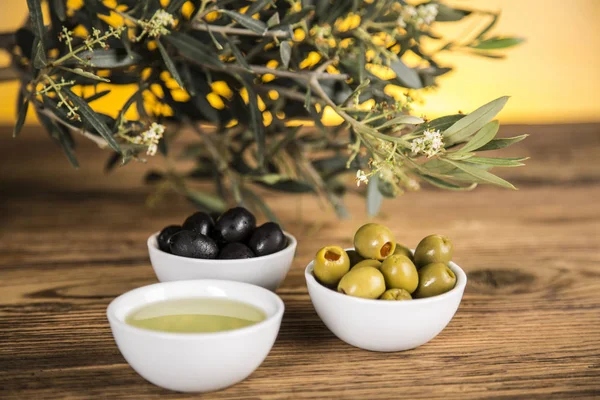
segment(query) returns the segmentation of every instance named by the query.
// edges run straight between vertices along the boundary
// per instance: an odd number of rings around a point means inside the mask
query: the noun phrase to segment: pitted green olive
[[[338,292],[351,296],[372,299],[377,299],[385,292],[385,281],[383,276],[380,271],[373,267],[366,266],[361,268],[351,270],[343,276],[338,285]]]
[[[326,246],[319,250],[315,257],[313,269],[315,277],[324,285],[336,285],[344,275],[349,271],[350,263],[347,253],[340,246]]]
[[[356,250],[362,257],[371,259],[382,260],[394,253],[396,245],[395,239],[390,229],[382,225],[374,223],[368,223],[359,228],[355,234],[354,239],[354,246]]]
[[[453,252],[453,243],[445,236],[435,234],[437,235],[430,235],[421,240],[415,251],[414,257],[416,265],[419,268],[432,263],[442,263],[447,264],[452,260]]]
[[[404,289],[410,293],[413,293],[416,289],[418,285],[419,279],[417,270],[412,261],[407,257],[403,255],[391,255],[384,260],[380,268],[385,280],[387,289],[399,288],[397,289]]]
[[[384,292],[380,298],[380,299],[385,300],[411,300],[412,298],[411,294],[407,291],[405,289],[393,288],[394,289],[389,289]]]
[[[423,298],[435,296],[445,293],[454,288],[456,281],[456,277],[453,271],[444,263],[433,263],[425,266],[418,271],[419,279],[419,283],[417,289],[414,294],[414,298]]]

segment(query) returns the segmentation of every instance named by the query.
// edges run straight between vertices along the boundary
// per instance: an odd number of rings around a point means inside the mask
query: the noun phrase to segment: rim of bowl
[[[457,281],[454,287],[449,291],[439,295],[427,298],[413,299],[410,301],[383,301],[379,299],[368,299],[346,295],[338,292],[319,283],[313,273],[314,260],[312,260],[305,269],[305,278],[308,284],[319,287],[320,288],[334,296],[349,301],[354,301],[367,304],[379,304],[382,306],[388,306],[397,307],[408,306],[415,303],[421,304],[442,301],[448,297],[452,296],[455,292],[464,291],[467,281],[467,276],[463,269],[452,261],[447,264],[453,271],[457,277]],[[347,250],[354,250],[354,248],[344,249]]]
[[[106,313],[109,322],[113,323],[128,331],[152,335],[164,338],[174,338],[193,339],[223,337],[242,335],[254,331],[259,330],[276,319],[281,319],[285,309],[285,305],[282,299],[275,293],[259,286],[243,282],[225,280],[207,279],[198,279],[196,280],[176,281],[155,283],[130,290],[118,296],[110,302],[107,308]],[[225,283],[229,285],[241,286],[245,286],[259,289],[263,291],[275,301],[276,305],[276,310],[274,314],[250,326],[218,332],[181,333],[158,331],[136,327],[128,324],[123,320],[116,316],[116,303],[125,297],[132,295],[137,292],[142,292],[158,286],[175,286],[183,284],[192,285],[199,282],[209,284],[211,283],[216,284]],[[134,307],[132,311],[140,308],[145,305],[151,304],[156,302],[147,302]],[[168,300],[195,298],[188,296],[183,297],[174,297]],[[261,307],[251,304],[253,306],[260,309],[265,312]],[[196,296],[200,298],[212,297],[210,296]],[[245,301],[235,299],[238,301],[249,303]],[[230,299],[230,297],[224,297]]]
[[[255,260],[265,260],[269,258],[273,258],[282,253],[287,252],[294,251],[297,245],[297,241],[295,237],[287,231],[282,231],[288,240],[288,245],[283,249],[268,255],[244,259],[207,259],[184,257],[165,252],[158,247],[158,244],[156,239],[160,231],[157,231],[150,236],[147,241],[148,247],[169,257],[171,257],[175,260],[180,259],[185,260],[188,262],[194,262],[198,264],[204,264],[225,263],[229,264],[236,263],[245,263],[252,262]]]

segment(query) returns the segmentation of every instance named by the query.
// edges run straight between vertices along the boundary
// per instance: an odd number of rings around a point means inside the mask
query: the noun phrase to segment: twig
[[[263,84],[261,85],[257,85],[255,89],[260,91],[264,93],[273,90],[277,91],[281,95],[292,100],[296,100],[304,103],[306,99],[305,95],[291,89],[276,85]],[[316,97],[311,96],[311,104],[319,104],[324,105],[325,101]]]
[[[108,147],[107,142],[102,138],[82,129],[70,124],[54,114],[50,110],[46,109],[39,109],[38,112],[53,120],[73,131],[74,131],[91,140],[96,143],[99,147],[103,149]]]
[[[345,74],[338,74],[322,73],[310,71],[288,71],[272,69],[267,67],[255,65],[250,65],[250,71],[256,74],[270,74],[281,77],[293,79],[301,79],[307,81],[312,79],[323,80],[346,80],[350,77]],[[238,65],[232,64],[228,64],[224,67],[220,67],[210,64],[202,62],[192,58],[186,58],[196,64],[215,71],[224,71],[225,68],[227,71],[244,72],[248,72],[248,69]]]
[[[225,26],[213,25],[209,25],[202,21],[192,21],[192,29],[203,31],[209,31],[219,33],[236,35],[247,36],[267,37],[284,38],[290,38],[290,33],[286,31],[280,30],[266,31],[265,33],[261,34],[248,29]]]

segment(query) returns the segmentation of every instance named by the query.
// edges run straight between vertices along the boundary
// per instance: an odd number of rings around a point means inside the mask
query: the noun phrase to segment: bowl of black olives
[[[169,225],[148,238],[148,246],[151,263],[160,282],[182,280],[205,279],[218,279],[244,282],[254,284],[275,291],[284,279],[292,263],[297,243],[292,235],[283,231],[277,223],[267,222],[257,227],[255,215],[243,207],[235,207],[219,215],[214,215],[198,212],[190,216],[180,225]]]
[[[467,281],[465,272],[452,261],[453,243],[444,235],[430,235],[421,240],[414,251],[396,241],[395,235],[384,225],[369,223],[359,228],[354,235],[354,247],[347,250],[335,245],[325,246],[317,252],[315,258],[306,268],[305,276],[310,297],[316,312],[327,327],[339,338],[349,344],[366,350],[387,352],[409,350],[429,342],[443,330],[453,317],[461,301]]]

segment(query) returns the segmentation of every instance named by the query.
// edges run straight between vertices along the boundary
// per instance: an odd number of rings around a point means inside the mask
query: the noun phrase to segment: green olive
[[[350,262],[350,267],[352,267],[364,260],[364,258],[358,254],[359,253],[355,250],[349,250],[345,252],[347,252]]]
[[[456,277],[453,271],[444,263],[433,263],[423,267],[418,271],[419,279],[419,283],[416,291],[413,296],[416,298],[423,298],[435,296],[445,293],[454,288],[456,281]]]
[[[410,293],[413,293],[417,288],[419,281],[418,273],[416,268],[412,261],[407,257],[403,255],[392,255],[383,260],[380,270],[384,277],[387,289],[404,289]]]
[[[430,235],[421,240],[415,251],[414,258],[417,267],[419,268],[432,263],[442,263],[447,264],[452,260],[453,252],[453,243],[445,236],[435,234],[437,235]]]
[[[344,275],[349,271],[350,263],[348,255],[341,247],[335,246],[326,246],[319,250],[315,257],[313,270],[316,277],[323,285],[336,285]]]
[[[396,247],[394,253],[394,255],[404,255],[407,257],[414,263],[414,256],[412,251],[407,247],[399,243],[396,243]]]
[[[389,289],[384,292],[380,297],[380,299],[385,300],[411,300],[412,298],[411,294],[407,291],[404,289],[396,288],[392,288],[394,289]]]
[[[370,299],[376,299],[385,292],[385,281],[383,276],[380,271],[373,267],[366,266],[361,268],[351,270],[343,276],[338,285],[338,292],[352,296]]]
[[[353,267],[351,269],[367,267],[373,267],[379,270],[382,264],[382,262],[377,260],[370,259],[366,259],[358,263]]]
[[[356,250],[362,257],[372,259],[382,260],[394,253],[396,245],[395,239],[390,229],[382,225],[374,223],[368,223],[359,228],[355,234],[354,239],[354,246]]]

